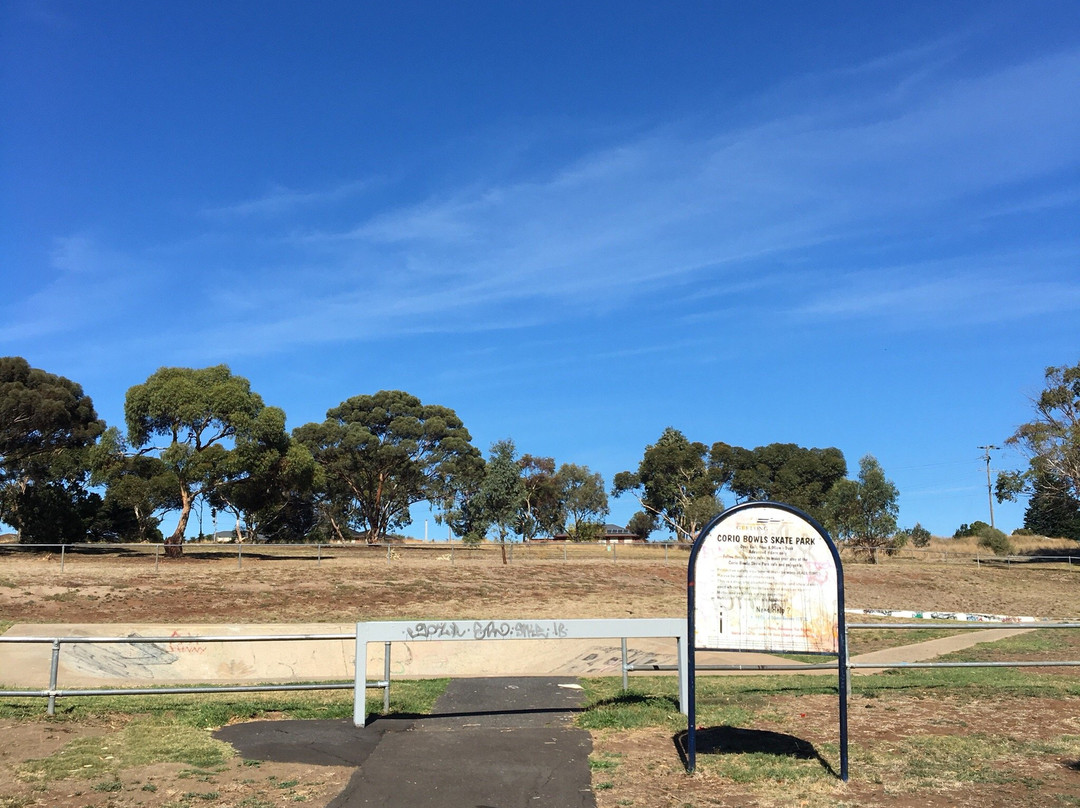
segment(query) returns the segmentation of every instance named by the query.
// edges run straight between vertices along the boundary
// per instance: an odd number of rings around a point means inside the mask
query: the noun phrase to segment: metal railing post
[[[321,566],[321,544],[317,544],[317,566]]]
[[[50,678],[47,713],[50,717],[55,715],[56,692],[58,677],[58,669],[61,643],[59,638],[54,638],[52,642],[52,651],[50,669]]]
[[[388,714],[390,710],[390,683],[391,661],[391,642],[385,642],[384,647],[384,682],[383,713]]]
[[[61,544],[61,571],[63,574],[65,567],[65,553],[66,545]]]
[[[238,569],[242,569],[242,542],[238,540],[237,544],[238,548]]]
[[[622,689],[624,693],[628,690],[628,665],[627,640],[624,636],[621,640]]]

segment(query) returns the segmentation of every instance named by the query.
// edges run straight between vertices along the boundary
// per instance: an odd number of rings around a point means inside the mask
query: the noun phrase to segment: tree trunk
[[[178,558],[183,556],[183,540],[187,525],[192,509],[194,498],[185,488],[181,488],[181,497],[182,507],[180,516],[177,526],[172,535],[165,540],[164,545],[165,557],[170,558]]]
[[[328,517],[332,528],[334,532],[342,543],[346,543],[346,539],[341,529],[331,513]]]
[[[177,536],[174,534],[167,538],[164,543],[164,555],[168,558],[179,558],[183,556],[182,536]]]

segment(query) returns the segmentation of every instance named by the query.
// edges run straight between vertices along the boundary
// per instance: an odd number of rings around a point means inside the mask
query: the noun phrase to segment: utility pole
[[[998,450],[1002,447],[995,445],[985,445],[976,447],[985,451],[984,457],[986,465],[987,482],[990,519],[990,527],[994,527],[993,501],[990,470],[990,462],[991,458],[990,453],[991,450]]]

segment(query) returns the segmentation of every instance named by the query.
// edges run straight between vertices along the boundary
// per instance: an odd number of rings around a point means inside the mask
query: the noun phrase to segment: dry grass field
[[[699,771],[688,777],[677,753],[679,722],[668,677],[636,679],[639,704],[659,706],[658,718],[642,718],[641,709],[604,695],[611,682],[591,686],[601,699],[631,714],[607,720],[602,710],[580,716],[593,735],[594,788],[599,808],[731,805],[866,805],[898,808],[963,805],[1080,805],[1080,678],[1073,668],[949,676],[936,671],[923,677],[885,674],[861,677],[851,701],[852,781],[837,782],[836,699],[820,676],[812,687],[794,683],[798,677],[737,677],[702,694]],[[497,550],[453,552],[439,545],[393,552],[330,548],[244,548],[208,548],[172,562],[141,553],[31,554],[0,547],[0,631],[15,623],[175,622],[180,623],[348,622],[363,619],[421,619],[633,617],[680,616],[685,610],[685,551],[625,547],[563,555],[559,548],[515,549],[512,564],[501,564]],[[211,744],[205,765],[133,757],[97,782],[79,777],[74,765],[66,774],[41,775],[45,761],[77,753],[117,762],[126,744],[138,746],[139,710],[74,710],[46,720],[41,699],[22,707],[0,703],[0,808],[32,806],[213,806],[242,808],[329,803],[348,777],[348,770],[241,761]],[[961,611],[1070,619],[1080,615],[1080,562],[976,563],[963,545],[938,542],[920,558],[897,558],[875,565],[845,562],[848,607]],[[1055,636],[1001,648],[1001,653],[1015,659],[1080,659],[1080,639]],[[900,632],[883,641],[884,631],[870,640],[852,636],[853,650],[908,641]],[[1070,549],[1030,542],[1018,551]],[[203,734],[178,743],[196,748],[208,738]],[[292,714],[279,698],[269,715]]]

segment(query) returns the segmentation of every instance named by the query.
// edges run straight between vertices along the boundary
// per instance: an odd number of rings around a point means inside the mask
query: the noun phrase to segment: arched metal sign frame
[[[725,648],[701,645],[698,640],[696,591],[698,582],[697,567],[699,557],[710,539],[740,542],[740,534],[733,528],[725,533],[718,529],[730,524],[741,515],[745,518],[752,509],[776,512],[779,521],[797,525],[801,521],[804,531],[820,538],[828,549],[834,566],[836,591],[836,650],[799,650],[799,653],[837,654],[838,660],[839,725],[840,743],[840,776],[843,781],[848,781],[848,730],[847,726],[848,658],[844,604],[843,571],[838,549],[826,530],[814,519],[800,510],[786,504],[771,502],[748,502],[728,509],[714,519],[700,532],[691,549],[688,566],[687,590],[688,616],[688,671],[687,702],[688,706],[687,767],[692,773],[696,766],[696,650],[751,650],[746,648]],[[770,647],[768,639],[764,639],[754,650],[769,652],[789,652],[790,648]],[[769,536],[765,531],[758,534],[745,534],[765,543],[760,537],[783,544],[787,536]]]

